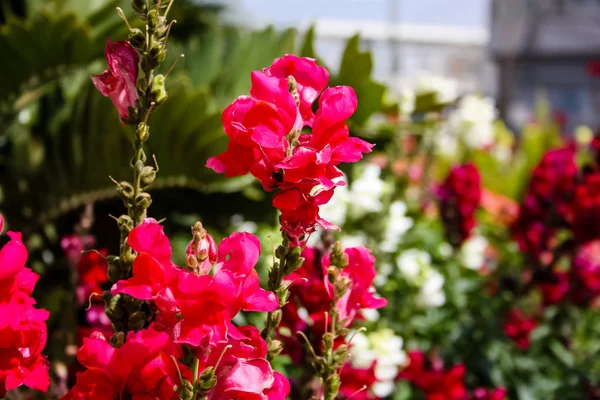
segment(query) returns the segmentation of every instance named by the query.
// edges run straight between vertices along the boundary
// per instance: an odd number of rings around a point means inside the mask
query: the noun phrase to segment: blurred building
[[[478,92],[491,95],[494,90],[494,74],[493,65],[488,56],[489,33],[485,27],[478,27],[401,23],[386,21],[351,20],[331,19],[318,19],[315,23],[317,42],[317,53],[327,55],[330,65],[338,65],[345,44],[350,36],[359,33],[364,48],[372,51],[374,60],[375,78],[390,85],[397,90],[414,86],[419,77],[425,74],[439,75],[456,81],[460,92]]]
[[[545,95],[550,102],[553,111],[569,131],[579,124],[585,124],[597,129],[600,120],[600,0],[494,0],[492,6],[492,17],[490,49],[497,66],[497,97],[501,114],[515,125],[519,125],[532,116],[537,96]]]

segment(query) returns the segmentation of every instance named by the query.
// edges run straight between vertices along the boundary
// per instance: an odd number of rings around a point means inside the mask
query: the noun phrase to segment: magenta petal
[[[218,259],[220,263],[223,263],[222,268],[229,270],[236,274],[243,275],[247,275],[257,263],[261,252],[259,239],[255,236],[246,232],[240,233],[236,232],[221,241],[219,245],[219,254]]]
[[[164,233],[163,228],[154,218],[148,218],[143,221],[144,222],[130,231],[128,238],[128,243],[132,248],[135,251],[139,253],[147,253],[154,258],[161,264],[170,265],[172,250],[168,238]]]
[[[28,256],[27,250],[21,240],[21,233],[13,232],[9,231],[7,234],[11,239],[0,251],[0,281],[5,280],[14,276],[25,267]]]

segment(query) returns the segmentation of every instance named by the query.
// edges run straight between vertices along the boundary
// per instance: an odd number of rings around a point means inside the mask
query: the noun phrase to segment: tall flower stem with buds
[[[339,336],[347,334],[347,329],[345,329],[336,305],[348,290],[351,283],[348,278],[341,275],[342,269],[348,265],[348,257],[344,252],[339,242],[335,242],[330,255],[330,265],[327,270],[327,278],[332,286],[333,294],[333,298],[331,310],[328,315],[330,322],[326,321],[325,328],[326,331],[322,338],[323,354],[317,358],[313,363],[314,368],[322,383],[321,395],[319,400],[335,400],[338,395],[341,383],[339,375],[339,371],[344,364],[349,359],[348,344],[343,344],[335,348],[335,343]]]
[[[290,293],[288,287],[282,284],[283,278],[296,270],[302,265],[303,259],[300,255],[302,249],[298,246],[291,246],[290,240],[285,231],[282,232],[283,242],[275,251],[275,257],[279,260],[274,263],[269,275],[268,290],[276,293],[279,303],[279,307],[275,310],[268,313],[267,318],[266,325],[262,332],[262,337],[266,340],[269,345],[269,351],[268,356],[270,360],[282,351],[280,342],[271,340],[270,335],[279,324],[282,318],[282,312],[281,308],[287,303]]]
[[[147,211],[152,201],[150,194],[146,191],[155,180],[159,168],[155,158],[153,166],[147,164],[147,157],[143,148],[145,143],[149,138],[150,130],[148,119],[153,110],[167,99],[165,84],[166,77],[161,74],[155,75],[155,71],[166,58],[166,43],[170,29],[175,21],[167,23],[167,14],[173,1],[168,4],[161,4],[161,1],[132,0],[132,7],[139,18],[144,22],[145,31],[132,27],[121,9],[117,7],[117,12],[130,30],[129,40],[112,43],[108,40],[106,52],[109,69],[102,74],[91,78],[103,95],[110,97],[118,110],[122,122],[134,127],[133,144],[134,154],[130,162],[133,173],[133,182],[115,182],[117,190],[128,212],[116,219],[120,230],[120,255],[107,257],[109,265],[109,279],[113,282],[130,277],[132,264],[136,256],[127,242],[127,238],[131,230],[142,223],[147,215]],[[117,346],[122,345],[126,331],[142,329],[145,322],[145,316],[141,309],[142,302],[134,300],[124,295],[113,296],[107,291],[104,296],[106,304],[106,312],[112,322],[116,335],[111,338],[111,343]],[[143,75],[138,77],[140,67]]]

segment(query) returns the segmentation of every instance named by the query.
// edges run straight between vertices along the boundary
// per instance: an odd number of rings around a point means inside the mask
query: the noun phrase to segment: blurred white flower
[[[405,250],[398,256],[396,260],[398,268],[404,277],[413,283],[417,281],[420,275],[422,275],[423,270],[430,268],[431,264],[431,255],[424,251],[415,248]]]
[[[390,206],[390,213],[384,234],[383,240],[380,245],[381,251],[385,252],[392,253],[396,250],[398,245],[401,241],[403,236],[413,225],[413,220],[406,216],[407,207],[405,203],[401,201],[395,201]]]
[[[406,116],[412,114],[415,109],[415,91],[409,88],[404,87],[400,91],[400,102],[399,100],[400,110],[401,114]]]
[[[484,266],[486,257],[485,256],[486,248],[487,250],[489,244],[486,238],[482,236],[472,236],[463,243],[460,250],[460,261],[466,268],[474,270],[480,270]]]
[[[410,283],[419,287],[419,291],[416,300],[417,305],[424,308],[431,307],[438,307],[444,304],[446,300],[443,288],[445,279],[431,264],[431,255],[424,251],[417,249],[409,249],[402,252],[398,257],[396,261],[398,267],[402,274]]]
[[[237,232],[244,232],[255,233],[257,230],[257,224],[251,221],[247,221],[239,214],[234,214],[230,219],[230,224],[232,225],[232,229]]]
[[[340,240],[342,247],[347,248],[353,247],[366,246],[368,238],[364,232],[358,232],[351,235],[343,235]]]
[[[425,279],[417,296],[416,302],[418,306],[425,308],[439,307],[445,304],[446,298],[443,290],[443,286],[445,281],[444,277],[435,269],[429,269],[425,275]]]
[[[442,242],[438,247],[438,252],[440,256],[444,258],[448,258],[452,255],[453,251],[453,246],[446,242]]]
[[[466,95],[461,98],[456,109],[451,114],[448,119],[449,126],[452,131],[460,136],[467,147],[474,149],[481,149],[493,145],[495,141],[495,131],[494,122],[496,118],[496,109],[493,99],[476,95]]]
[[[423,74],[418,77],[415,91],[417,94],[434,93],[436,94],[436,101],[439,103],[450,103],[456,100],[458,96],[458,85],[456,81],[442,76],[427,74]]]
[[[387,263],[382,263],[377,266],[377,274],[374,280],[374,285],[378,287],[382,286],[386,283],[387,279],[392,272],[393,271],[393,267],[391,264]]]
[[[378,311],[375,309],[361,309],[361,314],[364,318],[366,321],[373,322],[379,320],[380,315]]]
[[[377,380],[371,389],[376,396],[381,398],[386,397],[393,393],[395,387],[394,381],[401,367],[405,366],[408,360],[406,353],[403,350],[403,341],[401,337],[395,335],[391,329],[384,329],[367,334],[361,332],[357,332],[352,339],[350,353],[352,365],[357,368],[369,368],[376,362],[374,373]]]
[[[352,215],[358,218],[370,212],[378,212],[382,210],[383,206],[381,199],[385,186],[384,181],[380,179],[381,170],[376,164],[367,163],[364,167],[364,169],[359,177],[353,181],[350,189],[349,198],[351,205]]]

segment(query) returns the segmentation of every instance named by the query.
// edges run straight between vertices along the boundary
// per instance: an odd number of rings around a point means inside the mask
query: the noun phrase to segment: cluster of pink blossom
[[[445,227],[447,239],[452,245],[457,246],[469,238],[476,223],[474,216],[476,210],[480,203],[482,192],[480,175],[475,165],[470,163],[453,167],[449,173],[446,179],[438,189],[438,194],[440,201],[440,212]]]
[[[129,332],[124,344],[118,350],[112,347],[98,333],[85,341],[78,354],[78,360],[89,369],[78,376],[77,383],[66,398],[90,398],[90,391],[99,391],[106,399],[122,395],[143,395],[162,399],[179,398],[178,389],[185,388],[185,381],[195,382],[198,377],[191,377],[190,368],[179,361],[187,351],[193,353],[205,371],[210,368],[216,379],[216,386],[207,388],[208,399],[240,399],[252,396],[268,399],[285,399],[289,390],[289,384],[283,376],[273,371],[266,358],[267,346],[255,327],[235,327],[230,321],[241,311],[273,311],[278,305],[276,296],[260,287],[257,273],[254,267],[261,251],[257,237],[247,233],[235,233],[220,242],[217,254],[209,250],[213,241],[207,233],[204,238],[209,247],[192,241],[188,247],[188,256],[200,251],[207,261],[202,268],[192,271],[174,265],[171,260],[171,247],[161,225],[149,218],[131,231],[128,237],[128,245],[138,254],[134,261],[132,278],[115,283],[111,291],[113,295],[124,294],[147,302],[153,312],[147,323],[148,327],[135,333]],[[252,383],[243,377],[253,376]],[[126,364],[122,360],[136,360]]]
[[[334,299],[333,288],[327,272],[331,262],[329,254],[321,254],[317,249],[306,247],[302,253],[305,260],[300,268],[284,279],[292,284],[290,289],[291,295],[289,301],[283,308],[283,318],[278,330],[278,338],[285,343],[284,350],[296,363],[307,362],[309,354],[297,332],[302,332],[316,351],[322,350],[321,340],[327,329],[326,323]],[[387,300],[376,295],[373,283],[376,273],[374,265],[375,259],[369,250],[363,247],[345,248],[348,264],[341,271],[341,276],[349,285],[343,297],[336,301],[334,307],[344,328],[350,327],[355,320],[361,317],[360,310],[377,309],[387,305]],[[373,372],[368,370],[363,371],[357,370],[348,363],[341,370],[342,385],[340,389],[341,394],[352,395],[365,384],[372,385],[376,379],[369,380]],[[334,344],[334,348],[347,343],[341,335]],[[363,379],[345,379],[344,375],[359,374]]]
[[[345,122],[355,111],[358,105],[356,95],[352,88],[343,86],[325,88],[330,75],[324,67],[318,66],[315,60],[287,55],[261,71],[254,71],[251,76],[252,85],[249,96],[241,96],[225,109],[222,119],[224,128],[230,140],[227,151],[208,160],[207,166],[227,176],[236,176],[250,173],[259,180],[266,191],[278,190],[273,197],[273,206],[280,210],[282,228],[294,242],[302,241],[305,234],[313,232],[318,225],[329,230],[336,227],[319,216],[319,207],[329,201],[336,186],[344,185],[343,174],[337,167],[341,162],[355,162],[361,159],[363,154],[371,151],[372,145],[358,138],[349,136],[349,129]],[[318,96],[319,110],[313,115],[312,107]],[[304,127],[312,128],[311,134],[301,133]]]
[[[11,240],[0,251],[0,398],[4,397],[7,391],[23,385],[46,392],[50,382],[46,358],[42,354],[47,338],[46,321],[49,315],[46,310],[35,308],[36,302],[31,296],[39,276],[25,266],[28,256],[27,250],[21,240],[21,233],[7,232]],[[3,219],[0,215],[0,233],[3,226]]]

